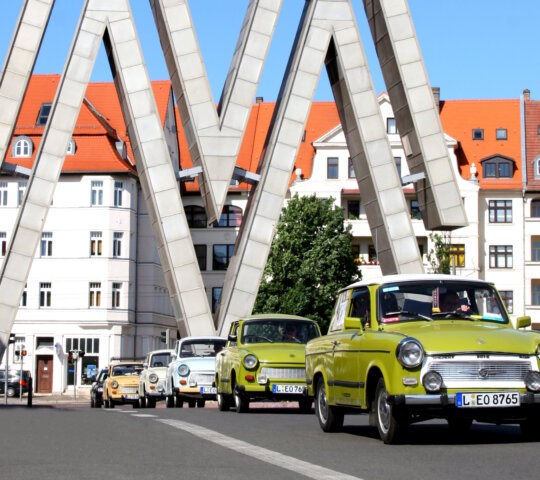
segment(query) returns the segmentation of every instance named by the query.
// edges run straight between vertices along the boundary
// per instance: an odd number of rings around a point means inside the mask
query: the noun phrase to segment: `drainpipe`
[[[523,262],[523,271],[522,275],[523,279],[523,289],[522,300],[523,310],[522,314],[525,315],[526,311],[526,271],[525,273],[526,263],[525,255],[526,249],[526,226],[525,222],[526,214],[525,210],[526,202],[525,194],[526,194],[527,184],[526,137],[525,100],[530,100],[530,91],[526,88],[520,98],[520,115],[521,137],[521,157],[522,179],[522,203],[523,207],[522,224],[522,231],[523,253],[524,257]]]
[[[135,255],[135,277],[134,300],[134,321],[135,325],[134,334],[134,347],[133,354],[134,358],[138,358],[137,355],[137,348],[138,328],[137,324],[138,310],[138,280],[139,258],[139,220],[140,216],[139,207],[139,202],[140,186],[137,180],[135,187],[136,193],[135,205],[136,223],[136,231],[134,237],[136,242]]]

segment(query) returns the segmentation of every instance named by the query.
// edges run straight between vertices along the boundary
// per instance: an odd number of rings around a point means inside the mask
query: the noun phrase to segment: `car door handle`
[[[333,342],[332,340],[332,345],[335,347],[339,345],[340,345],[341,342],[336,340],[334,340]]]

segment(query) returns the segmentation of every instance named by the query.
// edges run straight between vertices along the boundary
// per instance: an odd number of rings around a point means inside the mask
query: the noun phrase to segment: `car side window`
[[[228,343],[229,346],[235,346],[237,345],[237,341],[239,330],[239,324],[240,323],[236,322],[232,324],[229,332],[229,336],[230,338],[234,337],[237,339],[233,340],[229,340]]]
[[[353,291],[350,304],[348,315],[350,317],[361,318],[364,325],[365,325],[369,322],[370,312],[370,294],[368,288],[360,288]]]
[[[335,331],[343,329],[344,321],[347,311],[347,307],[349,298],[351,291],[347,290],[342,292],[338,297],[329,329],[329,331]]]

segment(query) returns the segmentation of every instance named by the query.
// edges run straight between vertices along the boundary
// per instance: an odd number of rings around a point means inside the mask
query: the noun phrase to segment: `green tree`
[[[442,234],[430,232],[429,237],[433,245],[428,254],[428,260],[433,270],[433,273],[437,273],[450,274],[451,265],[450,248],[450,239],[449,234]]]
[[[300,315],[308,317],[319,323],[321,330],[325,332],[330,319],[338,290],[358,279],[358,270],[354,260],[351,244],[352,238],[350,227],[344,228],[343,209],[334,206],[333,199],[319,198],[315,196],[303,197],[295,195],[283,209],[259,291],[254,310],[258,313],[279,313]]]

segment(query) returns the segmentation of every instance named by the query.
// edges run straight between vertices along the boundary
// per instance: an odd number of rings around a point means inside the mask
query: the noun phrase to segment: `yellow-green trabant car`
[[[132,404],[134,408],[139,407],[139,376],[143,368],[143,362],[127,361],[120,361],[111,364],[109,367],[109,373],[103,384],[103,402],[105,408],[113,408],[118,404]]]
[[[220,411],[228,410],[233,403],[238,414],[248,409],[250,400],[289,400],[298,401],[301,412],[310,412],[314,397],[307,395],[305,368],[305,344],[310,340],[320,336],[320,330],[316,323],[306,318],[286,315],[256,315],[234,322],[231,326],[226,347],[216,356],[216,379],[218,407]]]
[[[306,372],[309,394],[315,396],[315,411],[323,431],[341,430],[345,413],[352,411],[370,413],[370,425],[377,427],[381,438],[386,444],[396,442],[410,423],[433,418],[445,418],[455,434],[466,432],[473,420],[491,423],[519,423],[525,435],[536,436],[540,435],[540,388],[539,355],[540,334],[530,331],[519,331],[514,328],[498,293],[493,285],[487,282],[446,275],[396,275],[354,284],[339,292],[328,334],[309,342],[306,347]],[[531,325],[530,316],[516,319],[517,329]]]

